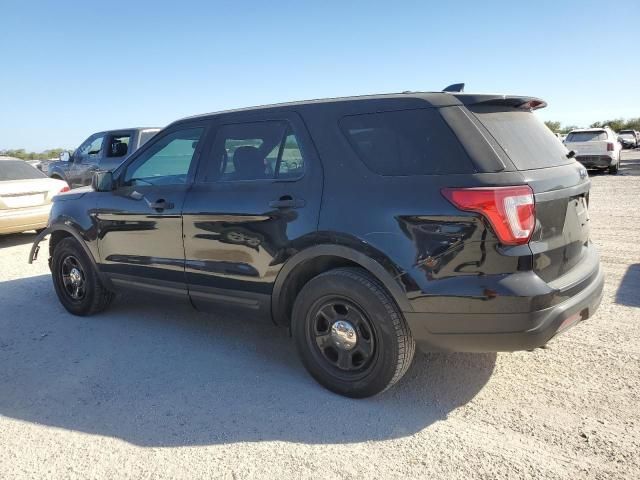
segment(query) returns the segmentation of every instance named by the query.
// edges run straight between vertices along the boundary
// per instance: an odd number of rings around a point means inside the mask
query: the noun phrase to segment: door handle
[[[277,200],[270,201],[269,206],[273,208],[300,208],[305,206],[306,202],[302,199],[296,199],[288,195],[286,195],[281,197]]]
[[[174,204],[170,202],[166,202],[164,199],[160,199],[155,202],[151,202],[148,204],[150,208],[157,210],[161,210],[170,209],[174,208]]]

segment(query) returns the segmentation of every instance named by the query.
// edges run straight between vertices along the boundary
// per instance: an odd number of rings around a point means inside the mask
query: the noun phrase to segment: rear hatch
[[[568,150],[573,150],[577,156],[598,156],[607,155],[609,150],[613,150],[613,139],[608,138],[608,133],[603,129],[590,130],[576,131],[569,133],[565,141],[565,145]]]
[[[530,186],[534,194],[536,223],[529,245],[533,254],[533,269],[544,281],[551,282],[565,275],[589,255],[589,225],[588,206],[590,183],[586,170],[575,160],[567,157],[568,151],[555,135],[527,108],[516,108],[498,101],[467,105],[468,109],[481,124],[481,128],[505,165],[504,171],[517,171],[523,176],[523,182]]]

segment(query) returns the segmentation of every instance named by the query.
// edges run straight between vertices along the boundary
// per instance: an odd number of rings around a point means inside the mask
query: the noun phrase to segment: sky
[[[70,1],[0,0],[0,149],[19,148],[36,151],[58,147],[74,149],[94,131],[135,126],[164,126],[181,117],[232,108],[303,99],[415,90],[437,91],[452,83],[465,82],[467,92],[522,94],[542,97],[550,105],[538,113],[543,119],[584,126],[598,120],[640,116],[640,63],[638,59],[638,9],[629,4],[628,15],[601,1],[437,1],[233,1]]]

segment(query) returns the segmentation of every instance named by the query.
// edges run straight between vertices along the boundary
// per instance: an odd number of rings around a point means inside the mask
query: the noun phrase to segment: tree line
[[[26,160],[43,160],[55,158],[57,159],[62,151],[66,150],[62,148],[55,148],[53,149],[49,149],[42,152],[28,152],[24,149],[16,149],[0,150],[0,156],[7,156],[21,159]]]
[[[595,122],[588,126],[591,128],[600,128],[608,125],[613,131],[618,132],[621,130],[635,130],[640,131],[640,117],[625,119],[617,119]],[[572,130],[580,128],[580,127],[574,125],[562,126],[561,122],[555,121],[544,121],[546,126],[555,133],[567,134]]]

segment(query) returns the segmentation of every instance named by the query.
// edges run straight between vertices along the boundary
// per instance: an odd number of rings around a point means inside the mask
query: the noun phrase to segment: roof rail
[[[455,83],[457,84],[452,84],[443,89],[443,92],[455,92],[462,93],[464,90],[465,83]]]

